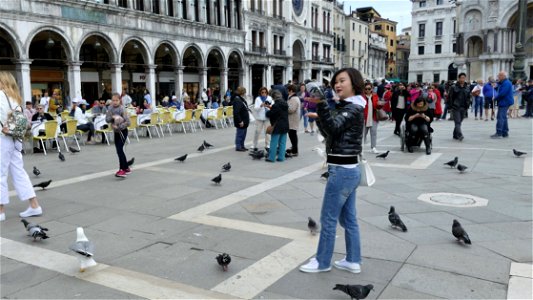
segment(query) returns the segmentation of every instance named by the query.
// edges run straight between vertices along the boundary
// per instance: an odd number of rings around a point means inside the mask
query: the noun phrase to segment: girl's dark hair
[[[336,79],[336,78],[340,73],[345,72],[347,73],[351,81],[355,96],[356,95],[362,95],[364,90],[364,82],[363,78],[361,74],[357,69],[353,68],[343,68],[339,70],[333,75],[333,76],[331,80],[333,86],[335,85]]]
[[[415,101],[414,103],[415,105],[420,102],[427,102],[427,97],[423,95],[420,95]]]

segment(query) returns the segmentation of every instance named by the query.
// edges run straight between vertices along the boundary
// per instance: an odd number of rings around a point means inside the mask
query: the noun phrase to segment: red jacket
[[[435,113],[434,111],[435,115],[441,115],[443,113],[442,108],[442,103],[441,105],[442,97],[439,90],[436,88],[434,88],[434,91],[437,97],[436,104]]]
[[[378,96],[376,93],[372,93],[373,119],[374,121],[378,121],[377,118],[376,114],[376,110],[382,108],[382,105],[379,105],[378,102]],[[364,119],[366,123],[368,113],[368,102],[364,109]],[[367,102],[369,101],[369,100],[365,94],[364,96],[363,96]]]

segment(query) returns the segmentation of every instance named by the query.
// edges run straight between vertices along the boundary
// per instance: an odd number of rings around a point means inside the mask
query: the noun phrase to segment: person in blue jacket
[[[509,134],[508,121],[507,116],[507,112],[510,106],[514,104],[513,91],[513,87],[511,83],[507,77],[507,73],[504,71],[500,71],[498,74],[498,80],[497,95],[495,96],[495,100],[498,106],[498,109],[496,117],[497,121],[496,126],[496,133],[490,137],[496,139],[501,138],[507,138]]]

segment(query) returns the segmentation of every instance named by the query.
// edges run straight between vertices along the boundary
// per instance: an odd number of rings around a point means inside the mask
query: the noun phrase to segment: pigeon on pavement
[[[310,217],[308,217],[308,228],[310,231],[312,235],[316,235],[316,234],[319,230],[319,225]]]
[[[373,284],[364,285],[366,286],[360,285],[352,285],[336,284],[336,286],[332,289],[335,290],[339,290],[345,293],[350,296],[352,300],[354,299],[354,298],[358,300],[361,299],[365,299],[373,288]]]
[[[388,150],[384,153],[380,154],[375,157],[377,158],[381,158],[385,159],[388,155],[390,151]]]
[[[226,272],[231,261],[231,259],[230,255],[226,253],[222,253],[217,256],[216,259],[218,263],[223,269]]]
[[[216,184],[220,184],[222,179],[222,177],[220,173],[219,175],[215,177],[212,179],[210,180],[212,181]]]
[[[265,154],[264,150],[259,150],[257,151],[253,151],[248,154],[255,160],[260,159],[262,159],[265,155]]]
[[[135,157],[132,157],[131,159],[127,161],[128,168],[129,167],[133,165],[135,161]]]
[[[197,151],[202,152],[206,149],[205,145],[203,143],[198,147]]]
[[[21,219],[21,221],[24,225],[29,234],[28,235],[34,238],[34,242],[38,238],[42,239],[41,240],[49,238],[49,236],[47,236],[46,231],[48,231],[48,229],[40,226],[40,225],[32,223],[30,223],[26,220],[25,219]]]
[[[177,158],[175,158],[176,161],[183,162],[186,160],[188,154],[184,154],[186,155],[183,155]]]
[[[77,233],[77,237],[76,242],[69,247],[69,249],[77,253],[79,262],[80,260],[80,272],[84,272],[86,268],[91,267],[97,265],[97,264],[93,258],[94,252],[94,244],[88,240],[84,233],[83,227],[78,227],[76,231]]]
[[[456,237],[458,241],[464,241],[465,244],[471,244],[471,241],[468,235],[459,222],[455,219],[453,221],[452,230],[452,234]]]
[[[68,148],[71,153],[77,153],[81,151],[70,146]]]
[[[527,154],[526,152],[522,152],[515,149],[513,149],[513,152],[516,157],[522,157],[520,156],[525,155]]]
[[[41,173],[39,169],[35,166],[33,166],[33,173],[35,176],[39,176]]]
[[[41,182],[34,185],[32,186],[35,187],[39,187],[43,189],[44,190],[49,186],[52,181],[53,180],[49,180],[47,181]]]
[[[464,165],[460,164],[459,165],[458,163],[457,168],[460,172],[461,173],[463,173],[468,167]]]
[[[60,152],[59,151],[58,157],[63,163],[65,160],[65,159],[64,155]]]
[[[229,161],[228,163],[227,163],[222,166],[222,170],[223,172],[227,172],[230,171],[231,167],[231,165]]]
[[[324,172],[323,174],[321,174],[320,178],[322,178],[326,180],[329,178],[329,172],[328,171]]]
[[[400,229],[404,232],[408,231],[407,230],[407,228],[403,222],[400,217],[395,211],[395,207],[393,206],[391,206],[388,214],[388,218],[393,228],[396,227],[402,228]]]
[[[204,147],[206,148],[210,148],[215,147],[213,145],[204,140],[203,143]]]
[[[456,166],[458,162],[458,157],[455,157],[454,159],[443,164],[446,165],[447,165],[451,167],[452,168],[456,167]]]

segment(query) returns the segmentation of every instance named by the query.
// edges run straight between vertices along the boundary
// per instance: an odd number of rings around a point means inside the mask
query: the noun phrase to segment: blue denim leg
[[[498,107],[497,114],[496,119],[497,117],[496,130],[496,134],[501,136],[506,135],[508,134],[507,115],[508,107]]]
[[[268,159],[272,161],[275,161],[276,159],[276,155],[280,137],[280,134],[272,134],[271,137],[269,154]]]
[[[278,161],[284,161],[285,159],[286,149],[286,145],[287,135],[286,133],[284,134],[280,134],[279,141],[278,157]]]
[[[330,165],[328,168],[329,176],[326,186],[321,212],[321,229],[316,258],[319,264],[319,268],[321,269],[330,267],[334,248],[337,222],[343,210],[351,210],[351,212],[343,212],[343,224],[350,229],[346,233],[352,234],[349,239],[350,254],[347,250],[347,255],[350,255],[350,259],[357,260],[357,245],[360,237],[354,233],[358,231],[356,224],[355,215],[355,191],[360,181],[360,172],[358,168],[344,168],[340,166],[334,166]]]
[[[360,237],[358,223],[356,217],[357,213],[356,204],[356,190],[355,188],[348,198],[341,211],[339,219],[339,223],[345,230],[346,258],[347,262],[357,263],[361,263],[361,256]],[[356,169],[356,177],[355,182],[357,182],[356,189],[360,181],[360,169],[358,166]]]
[[[240,149],[244,148],[244,142],[246,135],[247,128],[237,128],[236,131],[235,145],[236,149]]]
[[[304,108],[301,108],[301,110],[300,119],[304,118],[304,128],[307,129],[308,125],[308,117],[304,114],[306,113]]]

